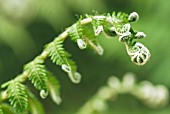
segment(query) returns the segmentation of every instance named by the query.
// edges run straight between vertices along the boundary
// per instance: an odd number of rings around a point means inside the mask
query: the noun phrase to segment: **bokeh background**
[[[46,114],[73,114],[90,98],[94,95],[99,87],[105,84],[107,79],[112,75],[115,75],[121,79],[126,72],[134,72],[137,76],[137,80],[148,80],[155,84],[163,84],[170,88],[170,51],[168,51],[170,46],[170,6],[169,8],[170,2],[169,0],[160,1],[162,0],[0,0],[0,84],[1,84],[13,78],[22,72],[23,65],[31,60],[42,51],[44,45],[51,41],[67,27],[71,25],[78,20],[78,15],[89,14],[94,14],[94,10],[100,13],[111,13],[114,11],[122,11],[128,13],[135,11],[140,15],[140,21],[131,25],[138,30],[145,32],[147,36],[145,40],[141,40],[149,49],[152,55],[151,59],[145,66],[139,67],[132,63],[126,52],[124,45],[118,42],[118,38],[108,39],[101,36],[100,41],[105,51],[104,56],[98,56],[92,52],[79,50],[73,42],[67,40],[64,47],[71,53],[78,66],[78,70],[82,73],[83,78],[81,83],[77,85],[71,83],[65,73],[61,71],[59,67],[52,64],[48,59],[46,63],[48,67],[56,76],[59,80],[61,85],[61,94],[63,101],[60,106],[55,105],[49,97],[47,100],[41,100],[45,108]],[[170,105],[162,108],[154,109],[149,108],[131,96],[123,95],[118,98],[115,102],[111,102],[109,111],[106,113],[113,114],[166,114],[170,113]]]

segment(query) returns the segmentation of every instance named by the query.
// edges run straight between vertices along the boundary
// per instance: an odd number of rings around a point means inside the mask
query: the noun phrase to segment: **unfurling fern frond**
[[[45,60],[43,60],[39,57],[36,58],[31,62],[26,65],[25,65],[24,69],[28,74],[28,78],[34,86],[36,89],[40,90],[40,95],[43,99],[44,98],[48,95],[47,86],[47,77],[45,66],[43,65],[44,61]]]
[[[48,78],[48,87],[50,94],[51,97],[54,102],[58,105],[60,104],[62,100],[61,101],[60,92],[60,86],[59,81],[55,78],[51,72],[48,72],[48,76],[47,74]]]
[[[8,97],[8,98],[10,102],[10,103],[17,113],[21,114],[27,110],[28,105],[28,101],[26,91],[26,87],[22,84],[14,80],[12,80],[7,89]]]
[[[78,74],[76,72],[76,67],[75,62],[69,59],[70,55],[69,53],[64,50],[63,46],[62,42],[63,44],[63,40],[59,38],[58,38],[56,39],[51,43],[49,44],[45,47],[45,49],[48,53],[49,51],[49,57],[51,58],[52,62],[57,64],[57,65],[61,66],[62,70],[66,72],[66,74],[67,72],[72,82],[77,83],[79,83],[81,78],[80,75],[78,77],[74,75]]]
[[[76,71],[77,70],[77,66],[76,66],[74,61],[70,60],[68,60],[68,64],[70,69],[70,72],[68,72],[68,75],[72,82],[75,83],[79,83],[81,80],[81,74]]]
[[[131,61],[138,65],[142,65],[146,64],[146,61],[147,63],[151,55],[148,49],[141,43],[137,42],[138,43],[135,42],[133,46],[126,45],[127,52],[130,57],[131,57]]]
[[[87,44],[82,37],[83,35],[83,27],[80,22],[81,21],[81,17],[80,20],[76,23],[70,27],[69,34],[69,36],[72,38],[70,39],[76,42],[80,49],[85,49],[87,45]]]
[[[81,80],[81,76],[77,71],[77,65],[76,67],[75,62],[69,59],[67,59],[67,63],[62,65],[62,70],[66,72],[66,74],[67,72],[69,77],[73,83],[79,83]]]

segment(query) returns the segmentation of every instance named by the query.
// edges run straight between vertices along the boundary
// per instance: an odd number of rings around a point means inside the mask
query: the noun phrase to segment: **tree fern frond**
[[[42,94],[48,93],[47,92],[47,79],[45,66],[43,65],[44,61],[45,60],[43,60],[39,57],[36,58],[31,62],[26,65],[25,65],[24,69],[28,74],[28,78],[34,86],[36,89],[40,90],[40,94],[42,98]]]
[[[26,91],[26,89],[24,85],[14,80],[13,79],[7,89],[8,97],[8,98],[10,102],[10,103],[17,113],[21,113],[21,114],[25,111],[27,110],[28,105],[28,101]]]
[[[55,78],[51,72],[48,72],[48,76],[47,74],[48,78],[48,88],[50,92],[50,95],[53,101],[58,105],[60,104],[62,100],[61,101],[60,92],[60,86],[59,81]]]
[[[43,107],[41,103],[31,92],[31,90],[30,92],[27,88],[28,99],[28,103],[29,109],[31,113],[32,114],[45,114],[44,108]]]

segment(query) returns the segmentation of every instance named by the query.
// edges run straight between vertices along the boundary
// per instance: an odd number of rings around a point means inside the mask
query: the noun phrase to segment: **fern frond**
[[[32,114],[45,114],[45,112],[41,103],[34,95],[35,94],[31,94],[33,93],[27,89],[28,99],[28,103],[29,109],[31,113]]]
[[[64,50],[63,45],[63,40],[59,38],[56,39],[51,43],[46,46],[45,49],[49,54],[50,59],[51,57],[52,62],[57,64],[57,65],[61,66],[62,70],[66,72],[67,74],[68,72],[69,78],[70,76],[72,82],[76,83],[80,82],[80,77],[78,78],[74,78],[74,76],[76,72],[76,67],[75,62],[69,59],[70,55],[69,53]]]
[[[83,33],[83,26],[81,24],[81,17],[80,20],[76,23],[70,27],[69,34],[70,38],[71,36],[71,41],[72,39],[75,43],[76,42],[80,49],[85,49],[87,45],[83,38],[82,39]]]
[[[45,50],[49,53],[49,57],[51,58],[52,62],[60,66],[64,64],[66,64],[67,57],[69,57],[68,53],[64,50],[63,45],[63,40],[59,39],[61,38],[56,38],[54,41],[45,46]]]
[[[44,61],[45,60],[43,60],[39,57],[36,58],[31,62],[26,65],[25,65],[24,69],[28,74],[28,78],[34,86],[36,89],[40,90],[40,94],[42,98],[46,97],[47,91],[47,77],[45,66],[43,65]]]
[[[63,70],[68,73],[69,78],[70,78],[73,83],[79,83],[81,80],[81,75],[75,70],[77,70],[77,66],[76,66],[75,62],[69,59],[67,59],[67,64],[63,64],[62,66],[62,70]]]
[[[21,113],[21,114],[27,110],[28,105],[28,101],[26,91],[26,87],[22,84],[14,80],[13,79],[7,89],[8,97],[10,103],[17,113]]]
[[[78,39],[82,39],[83,32],[83,28],[80,22],[81,21],[81,17],[80,20],[78,22],[71,26],[69,33],[69,37],[70,36],[72,40],[76,42]]]
[[[47,74],[48,78],[48,88],[50,92],[50,95],[53,101],[58,105],[60,104],[62,100],[61,101],[60,92],[60,86],[59,81],[55,78],[51,72],[48,72],[48,76]]]
[[[72,72],[68,72],[68,75],[72,82],[75,83],[79,83],[81,80],[81,74],[76,71],[77,69],[77,68],[74,61],[70,60],[68,60],[68,63],[69,67],[71,70],[70,71]]]

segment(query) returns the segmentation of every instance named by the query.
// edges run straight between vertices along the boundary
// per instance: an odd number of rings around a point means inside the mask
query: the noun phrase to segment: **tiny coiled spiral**
[[[138,42],[136,43],[132,46],[130,46],[126,44],[126,47],[128,55],[131,57],[132,62],[133,62],[138,65],[142,65],[146,64],[146,63],[149,59],[151,55],[148,49],[142,44]]]

